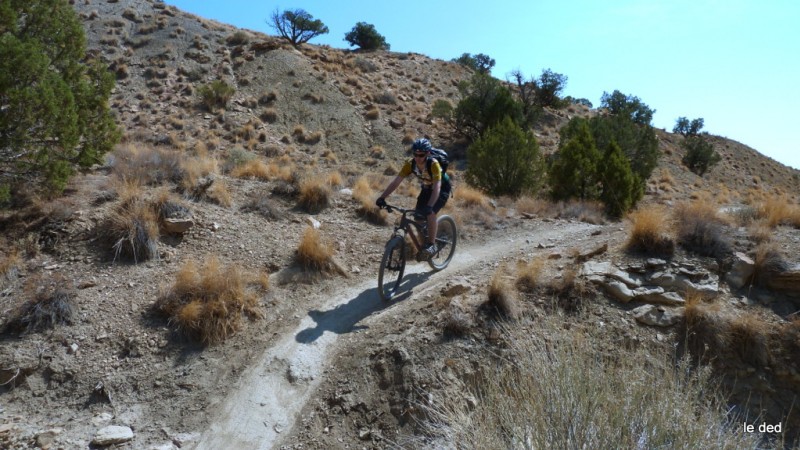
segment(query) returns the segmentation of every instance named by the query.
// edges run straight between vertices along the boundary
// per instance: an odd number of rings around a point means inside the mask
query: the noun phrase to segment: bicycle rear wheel
[[[395,236],[387,242],[378,275],[378,290],[380,297],[383,301],[389,301],[395,296],[399,288],[404,272],[406,262],[404,252],[405,241],[401,236]]]
[[[437,230],[435,242],[438,250],[428,262],[431,267],[437,271],[444,269],[449,264],[453,257],[457,242],[457,231],[455,222],[450,216],[444,215],[437,218]]]

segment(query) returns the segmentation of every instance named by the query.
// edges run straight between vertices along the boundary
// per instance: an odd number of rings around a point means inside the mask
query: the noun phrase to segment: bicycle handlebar
[[[416,212],[416,210],[414,209],[406,209],[391,205],[387,204],[386,205],[382,207],[387,210],[387,212],[391,213],[395,210],[399,211],[403,215]]]

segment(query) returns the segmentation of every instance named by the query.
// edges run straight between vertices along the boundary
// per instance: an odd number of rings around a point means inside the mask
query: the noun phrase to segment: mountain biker
[[[437,214],[444,206],[451,194],[451,185],[449,175],[443,172],[439,162],[429,154],[433,148],[429,140],[423,137],[414,141],[411,147],[413,158],[405,163],[397,176],[388,186],[376,201],[376,206],[382,208],[386,206],[386,199],[399,185],[405,178],[413,174],[420,181],[421,191],[417,199],[415,210],[418,217],[427,218],[428,230],[428,244],[423,250],[427,257],[432,257],[436,252],[435,240],[437,229]]]

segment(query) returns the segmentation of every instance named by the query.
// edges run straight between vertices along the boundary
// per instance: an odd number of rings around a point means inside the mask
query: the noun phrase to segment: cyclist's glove
[[[384,197],[379,197],[376,201],[375,203],[377,207],[382,208],[386,207],[386,205],[387,205]]]
[[[425,217],[426,217],[433,213],[433,208],[430,206],[425,206],[421,207],[418,211],[419,214]]]

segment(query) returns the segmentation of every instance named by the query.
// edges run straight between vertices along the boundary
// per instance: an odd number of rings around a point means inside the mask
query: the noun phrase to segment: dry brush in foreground
[[[506,329],[510,350],[499,364],[470,380],[454,395],[429,405],[431,434],[449,442],[458,442],[460,447],[477,449],[508,448],[757,448],[761,435],[743,433],[740,420],[729,415],[724,402],[705,370],[691,371],[686,361],[681,361],[676,369],[668,355],[652,355],[641,351],[631,354],[604,352],[601,345],[610,343],[600,330],[584,332],[564,330],[561,321],[549,317],[533,327],[544,332],[548,339],[522,331]]]

